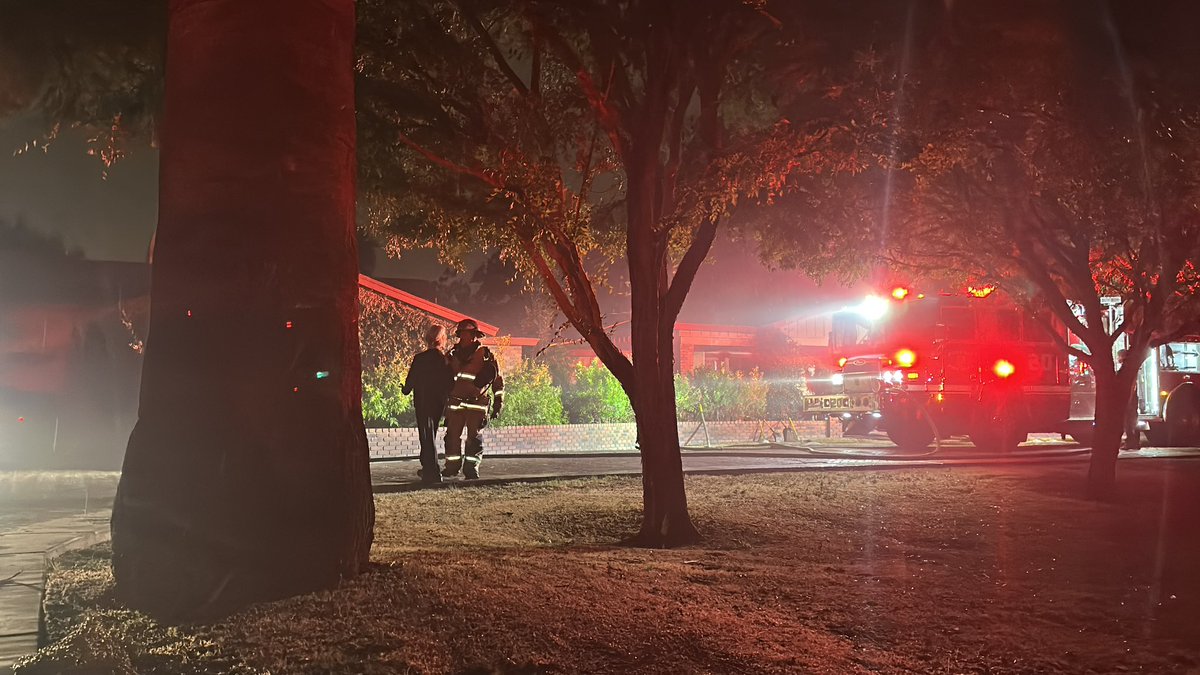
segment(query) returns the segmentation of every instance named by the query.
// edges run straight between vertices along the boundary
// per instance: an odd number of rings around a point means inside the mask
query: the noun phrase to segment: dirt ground
[[[823,472],[688,479],[691,510],[706,543],[678,550],[628,549],[613,543],[637,529],[641,485],[633,479],[598,479],[471,489],[434,490],[379,496],[374,570],[341,589],[253,607],[219,624],[164,628],[113,605],[106,550],[66,558],[51,579],[47,608],[50,633],[67,640],[19,673],[51,672],[64,654],[106,638],[112,644],[102,657],[143,672],[389,673],[891,673],[1200,672],[1200,460],[1121,462],[1121,499],[1101,505],[1080,499],[1084,464],[945,470]]]

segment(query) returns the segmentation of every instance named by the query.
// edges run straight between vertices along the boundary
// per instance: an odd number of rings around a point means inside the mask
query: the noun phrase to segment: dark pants
[[[430,411],[420,410],[416,412],[417,425],[420,448],[420,463],[423,471],[429,475],[436,475],[439,471],[435,441],[437,430],[441,422],[442,410],[438,409]]]
[[[1125,436],[1125,446],[1129,449],[1139,449],[1141,432],[1138,429],[1140,399],[1135,391],[1127,408],[1124,422]]]

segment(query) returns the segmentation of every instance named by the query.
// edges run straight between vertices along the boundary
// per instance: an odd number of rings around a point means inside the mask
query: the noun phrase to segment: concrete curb
[[[53,545],[43,552],[47,564],[53,559],[68,552],[107,542],[111,539],[111,531],[108,527],[89,532],[83,533],[69,540]]]
[[[868,463],[834,466],[825,465],[773,467],[747,467],[683,470],[686,476],[715,476],[834,471],[891,471],[907,469],[944,469],[958,467],[976,467],[1071,463],[1078,462],[1087,458],[1087,451],[1060,456],[1046,456],[1014,459],[962,460],[908,460],[907,464],[889,463]],[[641,472],[629,470],[585,473],[533,474],[495,478],[484,478],[473,480],[454,480],[428,485],[419,482],[387,483],[378,484],[373,487],[374,494],[387,494],[404,493],[430,489],[450,489],[491,487],[522,483],[537,483],[558,480],[574,480],[592,478],[641,476]]]
[[[723,447],[685,447],[680,449],[684,455],[709,456],[730,456],[734,458],[780,458],[791,459],[800,456],[814,456],[821,459],[867,459],[885,461],[908,461],[936,456],[935,452],[916,454],[854,454],[854,450],[862,450],[863,448],[846,447],[846,452],[841,452],[842,446],[825,446],[815,443],[810,446],[782,443],[762,443]],[[604,452],[600,453],[511,453],[487,455],[487,459],[573,459],[584,460],[592,458],[635,458],[642,455],[635,452]],[[1039,458],[1070,453],[1090,454],[1091,448],[1071,446],[1045,447],[1030,446],[1009,454],[1017,458]],[[389,458],[371,458],[371,464],[385,464],[392,461],[415,461],[421,458],[417,455],[406,455]],[[965,450],[965,455],[978,451],[970,446],[955,446],[940,450],[943,454],[951,450]],[[882,450],[896,447],[882,445],[877,448]],[[946,459],[971,459],[954,457]]]
[[[682,447],[682,454],[711,457],[785,458],[810,457],[824,459],[863,459],[883,461],[911,461],[923,459],[972,459],[968,456],[977,451],[969,446],[957,446],[940,451],[920,454],[856,454],[853,447],[844,452],[837,450],[838,446],[808,446],[777,444],[763,444],[760,449],[747,445],[724,447]],[[639,452],[572,452],[568,453],[530,453],[485,455],[489,459],[495,460],[518,459],[573,459],[639,457]],[[1089,448],[1069,445],[1060,447],[1046,447],[1019,451],[1005,456],[1017,459],[1091,453]],[[420,457],[413,455],[400,457],[372,458],[370,464],[383,464],[391,462],[416,462]],[[951,450],[965,450],[961,455],[946,455]],[[987,459],[996,459],[1001,456],[991,455]],[[880,450],[895,446],[879,446]]]

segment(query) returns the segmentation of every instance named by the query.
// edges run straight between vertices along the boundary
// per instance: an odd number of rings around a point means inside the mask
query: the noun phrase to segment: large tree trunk
[[[112,521],[115,578],[121,600],[168,619],[222,614],[250,602],[327,588],[360,571],[367,562],[374,518],[361,407],[354,224],[355,132],[352,61],[354,0],[170,0],[164,120],[161,128],[160,215],[154,255],[152,309],[138,422],[130,439]]]
[[[665,291],[666,250],[653,240],[653,212],[650,200],[655,193],[650,180],[631,181],[628,195],[629,207],[628,249],[631,293],[631,333],[634,372],[633,401],[642,461],[644,510],[642,526],[634,544],[657,547],[682,545],[698,540],[699,536],[690,518],[688,511],[677,426],[673,372],[673,321],[664,321],[661,299]]]

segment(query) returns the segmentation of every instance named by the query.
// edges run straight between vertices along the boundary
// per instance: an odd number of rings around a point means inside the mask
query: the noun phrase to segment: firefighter
[[[499,373],[496,359],[489,349],[478,342],[482,334],[474,320],[464,319],[458,323],[455,332],[458,341],[451,350],[449,357],[454,380],[446,408],[445,466],[442,473],[446,477],[457,475],[461,468],[466,479],[478,479],[483,451],[482,430],[490,416],[493,420],[500,414],[503,403],[503,380]],[[465,428],[467,439],[464,454],[461,435]]]

